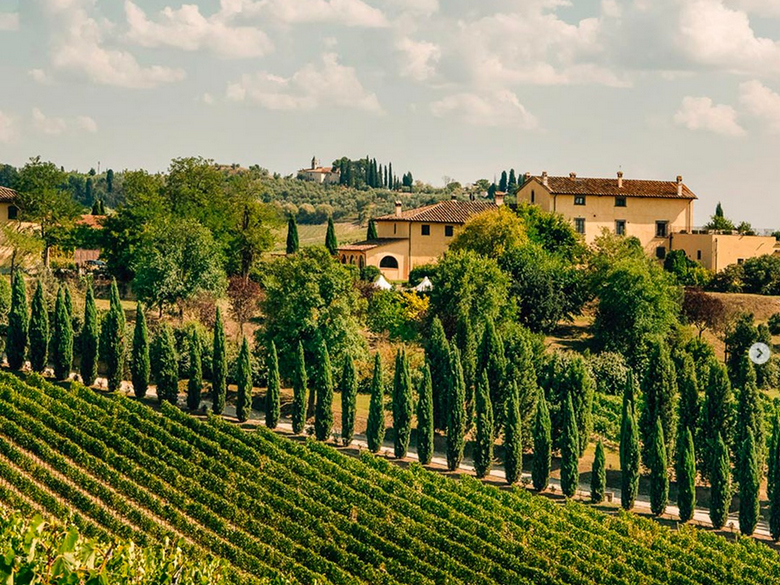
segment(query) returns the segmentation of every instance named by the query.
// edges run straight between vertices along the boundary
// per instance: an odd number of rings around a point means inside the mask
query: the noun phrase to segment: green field
[[[299,244],[303,247],[318,245],[324,245],[327,229],[327,224],[313,225],[298,224]],[[337,239],[339,244],[351,243],[365,239],[367,228],[350,222],[335,223]],[[286,227],[276,232],[276,241],[275,252],[284,252],[286,247]]]

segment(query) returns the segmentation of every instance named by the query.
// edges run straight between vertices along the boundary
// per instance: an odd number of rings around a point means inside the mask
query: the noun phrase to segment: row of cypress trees
[[[298,252],[300,248],[299,236],[298,234],[297,223],[294,216],[290,216],[288,219],[286,245],[286,254],[294,254]],[[332,217],[329,217],[327,227],[325,243],[326,247],[332,255],[336,255],[338,250],[338,243],[334,223]]]

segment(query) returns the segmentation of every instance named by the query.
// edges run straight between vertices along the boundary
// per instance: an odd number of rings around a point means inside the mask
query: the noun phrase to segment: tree
[[[693,433],[697,429],[699,414],[699,398],[698,383],[695,366],[691,354],[686,351],[683,354],[678,371],[677,377],[680,400],[679,402],[678,429],[683,430],[688,429]]]
[[[510,169],[507,185],[507,192],[513,195],[516,190],[517,186],[517,179],[516,174],[514,169]]]
[[[592,468],[591,481],[591,501],[596,504],[602,502],[605,496],[606,480],[605,454],[604,453],[603,443],[600,439],[597,444]]]
[[[551,419],[544,392],[540,390],[539,393],[533,427],[533,447],[534,451],[532,473],[532,481],[534,489],[538,491],[544,491],[548,486],[551,467],[552,447]]]
[[[427,345],[427,359],[430,366],[433,387],[432,388],[433,412],[435,429],[446,429],[446,399],[449,387],[450,363],[450,346],[441,322],[438,317],[434,317]]]
[[[69,320],[72,325],[73,311],[73,303],[69,287],[66,285],[63,286],[64,292],[64,304],[67,314]]]
[[[434,406],[430,363],[426,362],[423,371],[423,377],[418,393],[419,397],[417,415],[417,447],[418,459],[421,464],[425,465],[429,464],[432,458],[434,449],[434,415],[433,404]]]
[[[726,345],[726,364],[730,381],[732,385],[738,387],[738,383],[741,366],[742,357],[747,354],[750,348],[758,339],[758,330],[755,324],[753,313],[741,313],[727,330],[724,340]]]
[[[113,193],[114,173],[113,169],[108,169],[106,175],[106,190],[108,194]]]
[[[193,328],[191,332],[190,341],[190,365],[187,396],[187,406],[189,410],[194,411],[200,408],[202,390],[203,384],[201,350],[201,346],[197,331]]]
[[[373,218],[368,221],[367,235],[366,239],[370,241],[373,240],[377,240],[378,236],[375,222]]]
[[[155,377],[157,388],[157,396],[160,403],[166,401],[175,405],[178,400],[178,359],[176,354],[175,343],[172,328],[166,323],[160,332],[156,341],[157,345],[155,365],[156,366]]]
[[[55,378],[59,380],[66,380],[70,375],[73,356],[73,336],[72,321],[67,308],[63,287],[61,286],[58,291],[55,307],[54,322],[52,336],[52,358],[54,374]]]
[[[355,366],[352,356],[348,354],[344,362],[343,370],[340,382],[341,403],[342,409],[341,434],[342,444],[347,447],[352,443],[354,434],[357,391],[358,386]]]
[[[6,350],[9,367],[13,370],[20,370],[24,365],[28,342],[28,311],[25,280],[21,272],[17,270],[12,273],[12,287],[11,304],[8,319]]]
[[[98,371],[99,331],[99,327],[93,288],[91,278],[87,284],[87,288],[85,300],[84,322],[80,334],[80,373],[83,383],[87,386],[94,384]]]
[[[412,383],[408,360],[404,352],[399,350],[396,357],[396,362],[393,393],[394,451],[395,457],[400,459],[406,457],[411,434],[411,426],[413,411]]]
[[[700,415],[699,436],[697,443],[700,451],[699,455],[701,463],[699,468],[703,476],[714,481],[711,475],[714,471],[712,465],[717,461],[715,451],[716,439],[720,440],[726,445],[731,445],[733,421],[733,402],[731,385],[725,367],[714,360],[710,365],[708,381],[705,391],[705,396]]]
[[[135,396],[140,399],[146,395],[148,387],[150,374],[150,359],[147,326],[143,305],[138,301],[136,311],[136,319],[133,338],[131,368],[131,375]]]
[[[325,246],[331,254],[335,256],[338,252],[338,244],[335,231],[335,228],[332,217],[328,217],[328,223],[325,244]]]
[[[656,516],[660,516],[665,512],[668,501],[669,482],[667,470],[667,464],[666,445],[661,417],[657,416],[653,434],[650,438],[651,444],[649,451],[650,487],[650,492],[651,512]]]
[[[633,508],[638,492],[640,450],[639,445],[639,436],[636,419],[634,401],[635,391],[633,373],[629,371],[623,397],[620,442],[621,494],[621,506],[626,510]]]
[[[465,384],[459,351],[456,346],[451,353],[451,373],[449,377],[449,393],[447,399],[447,441],[446,445],[447,467],[449,471],[456,471],[462,462],[464,447],[464,439],[466,427],[465,406]]]
[[[121,303],[121,300],[116,279],[112,279],[109,295],[110,307],[117,307],[120,327],[125,332],[126,324],[126,316]]]
[[[48,362],[49,329],[48,310],[44,296],[43,285],[39,279],[32,301],[29,331],[30,350],[29,352],[31,367],[34,372],[40,373],[44,371]]]
[[[227,390],[227,367],[226,344],[225,334],[220,307],[217,308],[213,335],[212,372],[212,386],[211,393],[213,413],[219,415],[223,413],[225,406]]]
[[[500,259],[505,253],[521,247],[528,243],[529,238],[526,227],[522,219],[508,207],[501,207],[494,210],[483,212],[473,217],[460,229],[449,248],[454,251],[462,251],[469,250],[487,258]]]
[[[482,341],[479,348],[477,370],[477,381],[481,378],[483,374],[487,375],[489,388],[491,392],[491,402],[493,409],[493,419],[495,423],[496,431],[500,430],[503,426],[505,398],[505,380],[507,364],[503,341],[496,330],[492,319],[488,319],[485,324]]]
[[[384,405],[384,384],[382,380],[382,367],[380,354],[376,352],[375,357],[368,417],[367,424],[366,437],[369,450],[373,453],[378,453],[382,446],[385,434]]]
[[[477,343],[473,328],[470,321],[466,315],[462,314],[458,321],[455,342],[461,353],[461,359],[464,372],[464,378],[466,386],[466,403],[469,410],[469,418],[473,405],[474,393],[477,381],[477,373],[478,351]]]
[[[105,341],[105,348],[100,350],[104,355],[103,359],[106,365],[109,391],[115,392],[120,388],[123,375],[125,352],[125,316],[116,290],[116,280],[112,280],[109,311],[103,321],[102,337]]]
[[[244,336],[238,358],[236,377],[237,385],[236,416],[240,422],[245,422],[250,418],[252,409],[252,375],[249,346],[246,338]]]
[[[243,336],[244,329],[244,325],[256,314],[261,296],[261,288],[256,282],[248,278],[244,278],[240,276],[234,276],[229,279],[227,291],[231,313],[239,325],[239,335]]]
[[[710,510],[709,514],[712,525],[716,529],[723,528],[728,518],[728,512],[732,498],[731,489],[730,466],[728,451],[719,431],[714,437],[712,452],[712,460],[710,465],[711,475],[711,489]]]
[[[688,322],[696,327],[700,339],[706,330],[722,331],[726,321],[727,313],[727,308],[724,302],[720,298],[696,288],[686,288],[684,294],[682,308],[682,313]]]
[[[476,427],[476,443],[474,453],[474,466],[477,478],[483,478],[488,475],[492,466],[494,437],[494,427],[493,408],[490,395],[490,390],[487,372],[484,370],[476,386],[475,397]]]
[[[298,252],[299,248],[299,239],[296,220],[292,214],[288,220],[287,238],[286,245],[286,254],[294,254]]]
[[[731,232],[735,230],[734,223],[729,219],[725,217],[721,203],[719,202],[716,207],[715,213],[711,218],[709,223],[704,226],[706,230]]]
[[[772,442],[772,447],[770,451],[768,492],[770,504],[770,515],[769,522],[772,539],[776,541],[780,538],[780,489],[777,489],[780,472],[780,420],[777,418],[780,417],[776,411],[773,437]]]
[[[675,401],[677,393],[676,371],[667,344],[660,339],[653,342],[650,349],[648,368],[643,378],[644,405],[640,417],[640,426],[643,444],[643,461],[648,468],[651,466],[651,455],[650,450],[654,448],[655,420],[660,417],[664,432],[666,453],[671,453],[675,426]]]
[[[777,474],[775,466],[778,456],[776,452],[780,450],[780,410],[775,406],[773,407],[772,428],[772,433],[770,437],[768,446],[767,477],[767,494],[770,504],[773,500],[774,490],[777,479]]]
[[[739,388],[737,398],[737,404],[735,432],[735,445],[745,445],[750,431],[756,449],[759,459],[763,459],[764,445],[764,416],[761,395],[756,384],[756,372],[748,355],[743,355],[740,361],[740,370],[738,376]],[[744,462],[739,461],[739,466],[744,467]]]
[[[759,452],[754,441],[752,429],[748,428],[746,432],[746,437],[742,445],[740,457],[739,488],[740,505],[739,510],[739,524],[741,533],[748,536],[752,535],[755,529],[760,515],[759,492],[761,477],[759,469]]]
[[[502,172],[498,187],[500,192],[506,192],[508,187],[508,179],[506,171],[502,171]]]
[[[677,501],[681,523],[685,523],[693,518],[696,502],[696,494],[695,483],[696,477],[695,456],[692,429],[681,424],[678,432],[677,463],[676,475],[677,483]]]
[[[578,466],[578,462],[580,450],[580,446],[575,413],[570,394],[565,400],[563,415],[563,425],[561,451],[561,489],[563,494],[569,498],[574,496],[577,490],[579,477]]]
[[[320,356],[318,362],[318,370],[316,380],[315,436],[320,441],[327,441],[330,437],[333,424],[333,413],[332,409],[333,395],[333,384],[331,364],[327,346],[324,341],[321,341]]]
[[[299,434],[303,432],[307,417],[308,393],[308,379],[305,362],[305,357],[302,343],[299,342],[293,377],[293,393],[292,422],[293,432]]]

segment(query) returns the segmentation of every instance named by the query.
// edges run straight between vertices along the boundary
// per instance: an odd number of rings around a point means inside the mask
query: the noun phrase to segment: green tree
[[[677,376],[680,399],[679,404],[678,429],[689,429],[694,433],[698,425],[699,409],[699,387],[694,362],[692,357],[688,352],[684,352],[682,358]]]
[[[61,285],[58,292],[55,307],[52,341],[52,359],[55,379],[64,380],[68,379],[70,375],[73,356],[73,337],[72,318],[67,309],[65,294]]]
[[[446,428],[446,399],[449,387],[450,366],[450,346],[441,322],[438,317],[434,317],[427,345],[427,357],[430,367],[433,382],[432,395],[435,428],[442,430]]]
[[[692,429],[681,424],[678,432],[677,463],[676,475],[677,481],[677,501],[681,523],[687,522],[693,518],[696,502],[696,494],[695,483],[696,477],[695,456]]]
[[[250,353],[247,340],[244,336],[238,358],[236,377],[237,385],[236,416],[240,422],[245,422],[250,418],[252,409],[252,369],[250,359]]]
[[[452,349],[451,362],[451,374],[449,378],[450,384],[447,402],[447,441],[446,445],[447,467],[449,471],[456,471],[461,463],[463,457],[466,427],[465,406],[465,384],[459,351],[456,346]]]
[[[721,203],[719,202],[716,207],[715,213],[710,220],[705,226],[705,230],[713,230],[729,232],[736,229],[733,222],[729,219],[725,217]]]
[[[325,246],[332,255],[336,255],[338,252],[338,244],[336,236],[335,228],[332,217],[329,217],[328,220],[327,231],[326,235]]]
[[[767,483],[767,493],[770,504],[774,501],[774,490],[777,479],[777,473],[775,469],[775,465],[780,455],[776,452],[780,451],[780,410],[775,405],[773,408],[772,429],[772,433],[770,437],[768,448]]]
[[[340,382],[341,402],[342,409],[341,420],[341,438],[343,446],[348,446],[353,442],[355,421],[357,390],[358,386],[357,377],[354,361],[351,355],[347,354],[344,363],[343,370]]]
[[[753,440],[758,458],[763,460],[764,444],[764,416],[761,396],[756,383],[756,372],[748,355],[743,355],[740,361],[740,372],[738,376],[741,385],[737,393],[737,403],[735,433],[735,445],[745,445],[749,430],[752,434]],[[739,461],[740,467],[744,467],[744,462]]]
[[[125,345],[125,315],[116,292],[116,283],[115,278],[112,282],[112,290],[109,311],[103,321],[103,326],[102,336],[105,341],[105,351],[101,350],[107,371],[108,387],[110,391],[114,392],[120,389],[124,367]]]
[[[213,336],[212,357],[212,386],[211,390],[212,408],[213,413],[219,415],[223,413],[225,406],[227,390],[227,367],[226,344],[225,334],[220,307],[217,307]]]
[[[48,310],[44,296],[43,285],[39,279],[32,301],[29,331],[30,350],[29,354],[32,370],[39,373],[44,371],[48,362],[49,328]]]
[[[710,480],[711,484],[710,519],[714,528],[719,529],[723,527],[727,520],[732,496],[729,454],[725,443],[719,431],[715,436],[712,451],[712,461],[710,465],[711,475]]]
[[[772,442],[772,447],[770,451],[769,480],[769,485],[771,489],[768,488],[770,515],[769,522],[772,539],[776,541],[780,538],[780,489],[776,488],[779,484],[780,466],[780,420],[777,420],[778,415],[776,412],[776,417]]]
[[[495,210],[478,214],[468,221],[458,233],[450,246],[453,251],[469,250],[484,257],[498,260],[507,252],[518,248],[528,243],[528,236],[526,227],[522,219],[508,207],[503,207]]]
[[[434,449],[434,429],[433,396],[430,364],[427,361],[423,369],[423,376],[421,384],[418,391],[419,396],[417,414],[417,451],[419,462],[424,465],[429,464],[432,458]]]
[[[378,236],[375,222],[373,218],[368,221],[367,235],[366,239],[370,241],[373,240],[377,240]]]
[[[640,426],[643,444],[643,461],[647,467],[651,468],[651,449],[654,449],[655,422],[659,417],[664,430],[663,435],[665,439],[665,450],[668,454],[672,452],[671,442],[674,438],[675,418],[675,403],[677,392],[677,384],[675,368],[667,344],[661,340],[657,340],[652,344],[649,356],[649,364],[643,379],[644,404],[640,417]]]
[[[561,489],[563,494],[569,498],[575,495],[579,482],[578,462],[580,450],[576,418],[572,402],[571,395],[567,396],[564,404],[561,449]]]
[[[320,356],[318,363],[318,370],[316,380],[315,436],[320,441],[327,441],[330,437],[333,424],[333,412],[332,408],[333,396],[333,382],[331,364],[328,350],[324,341],[321,341]]]
[[[464,372],[464,378],[466,385],[466,403],[470,413],[473,405],[474,393],[477,381],[477,372],[478,350],[477,343],[473,328],[467,316],[463,313],[458,321],[455,341],[461,353],[461,359]]]
[[[490,390],[487,372],[483,371],[482,375],[477,384],[475,396],[476,430],[476,441],[474,453],[474,466],[477,478],[484,478],[491,471],[494,448],[494,429],[493,408],[490,396]]]
[[[601,503],[605,497],[606,479],[605,453],[604,452],[603,443],[600,439],[597,444],[592,468],[591,481],[591,501],[594,503]]]
[[[118,309],[118,313],[120,328],[124,331],[126,327],[126,316],[122,304],[116,279],[114,278],[111,283],[109,295],[110,307],[115,307]]]
[[[400,459],[406,457],[410,440],[413,411],[412,379],[408,360],[404,352],[399,350],[396,357],[396,362],[393,393],[394,452],[395,457]]]
[[[93,288],[91,278],[88,282],[85,300],[84,322],[80,334],[80,373],[83,383],[87,386],[94,384],[98,371],[99,331],[99,326]]]
[[[286,248],[286,254],[294,254],[298,252],[299,248],[299,239],[297,225],[295,217],[291,215],[288,221]]]
[[[201,344],[196,330],[193,328],[191,332],[189,345],[190,353],[190,362],[187,397],[187,406],[189,410],[194,411],[200,408],[202,390],[203,386],[202,362],[201,355]]]
[[[275,345],[272,341],[269,346],[267,365],[268,369],[267,390],[265,402],[265,418],[266,426],[270,429],[275,429],[278,425],[280,414],[280,402],[281,386],[278,362],[278,358]]]
[[[145,313],[142,304],[138,301],[136,311],[136,318],[134,330],[132,350],[131,368],[131,375],[135,397],[142,398],[146,395],[148,387],[150,375],[150,359],[147,327]],[[195,344],[199,349],[199,342]]]
[[[552,449],[552,443],[551,422],[549,410],[545,396],[543,391],[539,391],[539,394],[533,427],[533,445],[534,451],[532,473],[532,481],[534,489],[538,491],[544,491],[548,486],[551,467]]]
[[[11,303],[8,320],[6,351],[9,367],[13,370],[19,370],[23,367],[27,351],[28,339],[28,311],[25,280],[21,272],[17,270],[12,273],[12,286]]]
[[[376,352],[375,357],[368,417],[366,435],[368,447],[372,453],[377,453],[381,448],[384,440],[385,432],[384,407],[384,384],[382,378],[382,367],[380,354]]]
[[[733,423],[733,404],[732,391],[726,368],[718,362],[714,361],[710,365],[708,381],[705,391],[705,396],[700,414],[699,435],[699,455],[701,464],[699,468],[702,475],[712,481],[713,465],[717,460],[715,456],[715,448],[718,437],[726,445],[731,444]]]
[[[733,387],[738,388],[742,385],[739,378],[742,372],[741,365],[743,357],[747,354],[750,348],[758,339],[759,334],[752,313],[742,313],[736,319],[731,326],[727,328],[724,340],[726,345],[726,364],[730,380]]]
[[[491,402],[493,409],[493,419],[495,423],[495,430],[499,431],[503,426],[505,398],[505,381],[507,365],[503,341],[496,329],[492,319],[488,319],[485,324],[482,340],[479,349],[477,371],[477,381],[486,373],[488,380],[488,387],[491,392]]]
[[[68,318],[72,321],[73,315],[73,304],[72,297],[70,292],[70,288],[66,285],[63,286],[64,292],[64,303]]]
[[[305,356],[303,346],[301,342],[299,342],[293,377],[293,391],[292,422],[293,432],[299,434],[303,432],[306,422],[307,416],[308,394],[308,379],[305,362]]]
[[[759,453],[753,437],[752,429],[748,428],[746,432],[746,437],[741,446],[739,480],[739,496],[740,500],[739,515],[740,532],[744,535],[752,535],[756,527],[760,515],[759,492],[761,477],[759,469]]]
[[[640,451],[639,446],[639,436],[634,406],[635,386],[633,373],[629,371],[623,397],[620,443],[621,493],[621,504],[624,510],[629,510],[633,508],[638,492]]]
[[[656,516],[660,516],[665,512],[668,502],[669,482],[667,468],[666,444],[663,429],[663,425],[660,416],[657,416],[654,432],[650,438],[651,444],[648,454],[650,474],[650,500],[652,513]]]
[[[157,386],[157,396],[160,403],[166,401],[175,405],[178,400],[178,358],[176,353],[175,342],[172,329],[169,325],[165,324],[162,329],[157,340],[155,381]]]
[[[108,169],[106,176],[106,190],[108,194],[113,193],[114,177],[114,172],[112,169]]]

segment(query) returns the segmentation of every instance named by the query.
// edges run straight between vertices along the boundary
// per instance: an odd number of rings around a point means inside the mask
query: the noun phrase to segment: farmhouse
[[[0,223],[6,223],[10,221],[18,219],[19,210],[16,204],[17,200],[17,193],[13,190],[9,188],[0,186]]]
[[[311,163],[311,167],[307,169],[302,169],[298,171],[298,177],[299,179],[313,182],[321,184],[338,184],[340,180],[340,171],[331,167],[322,167],[316,157],[313,157]]]

